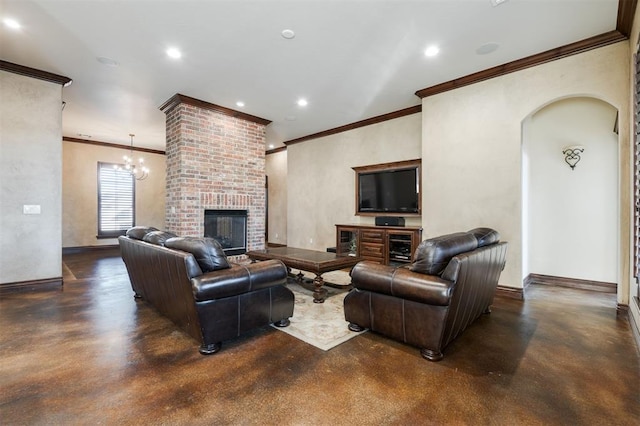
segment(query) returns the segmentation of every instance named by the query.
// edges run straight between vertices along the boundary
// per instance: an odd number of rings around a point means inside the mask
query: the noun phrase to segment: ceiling
[[[339,1],[297,0],[293,1],[147,0],[109,1],[87,0],[0,0],[0,18],[13,18],[22,25],[17,31],[0,24],[0,59],[72,78],[73,83],[63,89],[63,136],[126,145],[130,143],[129,133],[135,133],[135,146],[165,150],[165,117],[158,107],[177,93],[273,121],[267,127],[267,144],[277,148],[287,141],[421,104],[416,91],[616,29],[619,0],[509,0],[495,7],[490,0],[345,0]],[[180,48],[182,58],[172,59],[165,54],[168,47]],[[423,51],[433,44],[441,49],[437,56],[427,57]],[[295,38],[287,39],[281,35],[286,28],[295,32]],[[478,50],[496,46],[496,51],[479,55]],[[299,98],[309,101],[306,107],[296,105]]]

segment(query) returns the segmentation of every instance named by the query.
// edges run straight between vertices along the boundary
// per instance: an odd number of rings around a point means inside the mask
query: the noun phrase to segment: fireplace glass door
[[[247,249],[246,243],[247,237],[247,210],[205,210],[205,217],[204,236],[213,238],[220,243],[226,255],[238,255],[246,253]]]

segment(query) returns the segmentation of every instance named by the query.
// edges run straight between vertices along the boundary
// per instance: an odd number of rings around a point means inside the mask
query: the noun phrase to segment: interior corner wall
[[[287,246],[323,251],[336,245],[336,224],[374,224],[374,217],[355,216],[355,173],[352,167],[416,159],[421,157],[421,114],[417,113],[340,133],[287,146]],[[406,226],[420,226],[420,218],[407,218]]]
[[[530,114],[554,100],[579,95],[591,96],[604,100],[619,110],[621,118],[628,117],[629,103],[628,42],[621,42],[425,98],[422,103],[423,215],[423,227],[427,235],[437,235],[480,226],[488,226],[497,229],[509,244],[506,267],[500,278],[500,286],[523,288],[522,191],[522,123]],[[620,231],[621,237],[620,258],[626,265],[629,254],[628,240],[630,225],[627,213],[630,200],[629,177],[629,123],[627,118],[620,120],[620,188],[621,200]],[[628,282],[628,271],[621,266],[621,283]]]
[[[635,55],[638,50],[638,46],[640,43],[640,7],[636,6],[632,29],[629,40],[630,47],[627,58],[629,73],[629,83],[630,87],[629,94],[633,93],[631,88],[635,86],[636,72],[636,60]],[[640,331],[640,291],[638,283],[631,272],[628,278],[629,285],[627,301],[628,300],[630,320],[635,324],[635,332]],[[629,106],[628,111],[629,123],[633,123],[636,119],[636,112],[634,107],[636,103],[633,95],[630,95],[628,101]],[[635,142],[635,131],[634,126],[629,125],[626,130],[629,137],[629,142],[630,148]],[[634,255],[633,250],[630,250],[627,256],[627,268],[632,271],[634,268]],[[630,247],[633,247],[633,234],[632,229],[633,225],[630,220],[629,227],[631,231],[627,240]],[[630,217],[633,218],[633,210],[634,206],[631,203],[626,207]],[[640,349],[640,336],[636,334],[636,342]],[[629,181],[632,189],[633,187],[633,177],[629,175]],[[634,160],[631,154],[629,160],[630,168]],[[621,129],[621,134],[625,129]]]
[[[85,247],[117,244],[117,239],[112,238],[104,239],[97,239],[98,222],[97,181],[97,162],[122,163],[122,155],[129,155],[129,150],[112,147],[65,141],[63,143],[62,206],[63,215],[62,224],[62,247]],[[150,173],[146,180],[135,181],[135,224],[164,229],[165,212],[166,163],[164,155],[151,153],[135,152],[134,157],[143,157]]]
[[[0,170],[0,227],[2,234],[0,241],[0,284],[52,279],[60,279],[62,275],[61,213],[62,127],[62,85],[6,72],[0,70]],[[37,205],[40,209],[40,214],[23,214],[24,205]]]
[[[266,155],[266,170],[268,181],[268,198],[267,202],[268,230],[267,242],[271,243],[287,245],[287,151],[285,150],[272,154]]]

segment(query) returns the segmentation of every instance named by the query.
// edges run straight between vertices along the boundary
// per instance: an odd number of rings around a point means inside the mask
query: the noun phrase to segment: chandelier
[[[149,174],[149,169],[144,166],[144,159],[140,157],[137,166],[134,162],[133,157],[133,140],[134,134],[129,134],[130,138],[131,136],[130,156],[124,155],[123,158],[125,165],[113,165],[116,170],[128,172],[133,177],[137,180],[143,180],[147,178]]]

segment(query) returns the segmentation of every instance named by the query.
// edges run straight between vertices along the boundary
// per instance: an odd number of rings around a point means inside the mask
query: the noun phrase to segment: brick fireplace
[[[265,245],[265,219],[266,205],[265,182],[265,128],[270,121],[185,96],[176,94],[159,108],[166,114],[166,161],[167,165],[166,200],[166,229],[181,236],[204,236],[205,210],[247,210],[247,225],[246,250],[263,249]]]

